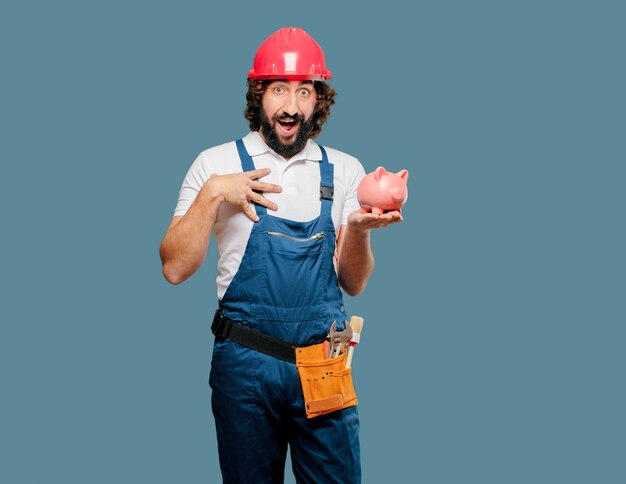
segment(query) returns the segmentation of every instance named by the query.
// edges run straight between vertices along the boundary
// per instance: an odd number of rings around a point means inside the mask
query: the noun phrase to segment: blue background
[[[248,125],[243,118],[245,78],[257,46],[275,29],[290,25],[303,27],[324,47],[339,97],[320,142],[356,155],[369,172],[381,164],[392,170],[410,169],[410,196],[403,223],[372,235],[378,266],[364,295],[346,300],[349,311],[365,317],[363,340],[355,355],[355,378],[360,400],[363,482],[478,483],[626,483],[624,393],[625,255],[625,8],[623,2],[493,1],[383,2],[371,6],[358,2],[256,2],[242,3],[130,1],[3,2],[0,12],[1,89],[0,130],[2,225],[0,481],[8,483],[196,483],[220,481],[207,381],[211,346],[210,317],[215,307],[215,249],[195,276],[177,288],[161,278],[158,246],[170,220],[184,174],[199,151],[245,134]]]

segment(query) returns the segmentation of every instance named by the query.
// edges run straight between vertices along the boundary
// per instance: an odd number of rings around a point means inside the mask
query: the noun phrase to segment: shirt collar
[[[279,156],[272,149],[267,146],[257,131],[252,131],[243,138],[244,144],[249,155],[253,157],[267,153],[271,153],[275,156]],[[322,156],[320,148],[313,140],[309,139],[302,151],[293,156],[290,160],[286,160],[290,163],[301,160],[322,161]]]

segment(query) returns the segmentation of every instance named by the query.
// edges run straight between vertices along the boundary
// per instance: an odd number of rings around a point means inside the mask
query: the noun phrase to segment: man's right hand
[[[278,193],[282,191],[281,186],[256,180],[271,174],[270,168],[263,168],[239,173],[223,175],[212,174],[201,190],[199,196],[206,196],[210,199],[216,199],[223,203],[227,203],[239,206],[246,216],[255,222],[260,220],[250,203],[262,205],[271,210],[277,210],[277,205],[258,192],[265,192]]]
[[[240,206],[242,211],[253,221],[260,220],[250,203],[256,203],[273,210],[277,210],[277,205],[256,191],[277,193],[283,191],[279,185],[258,181],[257,179],[267,176],[271,171],[270,169],[260,169],[241,173],[222,175],[212,175],[206,182],[184,216],[173,217],[160,248],[164,276],[171,284],[178,284],[190,277],[201,265],[204,260],[220,204],[227,203]]]

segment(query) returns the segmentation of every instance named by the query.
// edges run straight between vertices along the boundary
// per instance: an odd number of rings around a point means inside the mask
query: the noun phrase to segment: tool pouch
[[[296,348],[296,363],[300,377],[303,391],[307,418],[312,418],[345,408],[357,405],[357,400],[352,379],[351,368],[346,369],[346,352],[344,351],[340,356],[326,359],[324,355],[323,343],[318,345]]]

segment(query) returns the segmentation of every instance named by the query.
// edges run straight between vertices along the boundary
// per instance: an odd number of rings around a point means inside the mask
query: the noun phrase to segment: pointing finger
[[[245,172],[248,176],[248,177],[253,179],[262,177],[266,176],[271,173],[271,169],[267,168],[261,168],[263,169],[258,169],[252,170]]]

